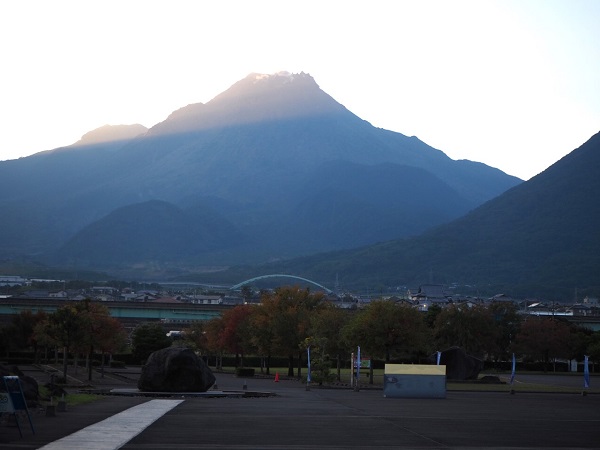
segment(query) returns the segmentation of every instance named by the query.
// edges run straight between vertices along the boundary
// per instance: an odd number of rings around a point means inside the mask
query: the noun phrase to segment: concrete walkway
[[[42,447],[43,450],[79,450],[83,449],[90,450],[110,450],[119,449],[158,419],[176,406],[183,402],[183,400],[152,400],[146,403],[135,406],[95,424],[89,426],[81,430]]]

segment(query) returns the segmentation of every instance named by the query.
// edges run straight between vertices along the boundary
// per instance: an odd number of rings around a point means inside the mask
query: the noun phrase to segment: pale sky
[[[480,161],[526,180],[537,174],[600,131],[600,0],[407,0],[201,1],[54,0],[32,1],[7,0],[0,3],[0,160],[13,159],[77,142],[83,134],[101,126],[138,123],[150,127],[165,119],[171,112],[188,104],[208,101],[250,73],[305,72],[313,76],[321,88],[349,110],[375,126],[415,136],[453,158]]]

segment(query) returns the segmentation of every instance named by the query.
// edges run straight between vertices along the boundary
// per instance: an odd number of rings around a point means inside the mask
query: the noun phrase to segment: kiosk
[[[384,372],[384,397],[393,398],[446,398],[446,365],[424,365],[402,364],[386,364]]]

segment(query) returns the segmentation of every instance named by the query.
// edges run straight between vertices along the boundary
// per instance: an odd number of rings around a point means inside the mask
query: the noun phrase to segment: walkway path
[[[66,450],[70,449],[77,450],[111,450],[120,448],[162,416],[179,404],[184,400],[152,400],[146,403],[133,407],[97,423],[42,447],[43,450]]]

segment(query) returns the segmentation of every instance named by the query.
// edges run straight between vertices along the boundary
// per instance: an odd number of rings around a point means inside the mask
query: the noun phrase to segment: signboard
[[[11,398],[9,394],[5,392],[0,392],[0,413],[12,413],[15,411],[12,402]]]
[[[31,427],[33,434],[35,434],[34,429],[23,392],[20,380],[18,376],[3,376],[3,380],[5,392],[0,392],[0,412],[12,413],[14,415],[21,437],[23,436],[19,422],[18,417],[16,412],[21,410],[25,411]]]
[[[360,368],[363,369],[368,369],[371,367],[370,364],[370,358],[361,358],[360,363]],[[358,360],[354,360],[354,368],[358,368],[357,367]]]

